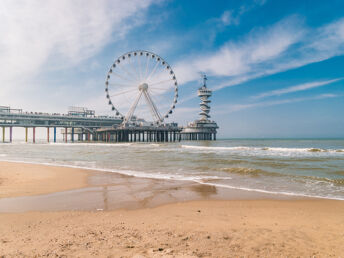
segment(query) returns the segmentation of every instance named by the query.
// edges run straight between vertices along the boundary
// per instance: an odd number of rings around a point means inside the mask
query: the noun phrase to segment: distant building
[[[95,116],[95,112],[94,110],[90,110],[84,107],[80,107],[70,106],[68,109],[68,115],[71,116],[89,117],[93,117]]]
[[[182,140],[216,140],[216,137],[218,126],[215,121],[211,121],[209,113],[210,111],[210,102],[209,97],[210,98],[212,94],[212,90],[208,89],[206,85],[207,78],[206,75],[203,75],[203,85],[199,88],[197,93],[201,100],[200,106],[201,112],[199,113],[200,119],[190,122],[187,126],[183,128],[182,132]]]

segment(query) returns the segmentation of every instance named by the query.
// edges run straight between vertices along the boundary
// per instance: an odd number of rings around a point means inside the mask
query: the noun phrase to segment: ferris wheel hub
[[[147,91],[148,87],[148,84],[147,83],[143,83],[139,85],[139,90],[141,91],[145,90],[143,91]]]

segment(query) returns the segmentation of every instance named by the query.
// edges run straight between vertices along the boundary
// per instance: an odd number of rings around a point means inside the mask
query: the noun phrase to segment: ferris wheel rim
[[[156,63],[155,68],[159,64],[168,70],[171,77],[173,82],[174,92],[173,100],[172,104],[165,114],[155,121],[157,124],[161,123],[170,116],[173,112],[177,103],[178,95],[178,84],[176,76],[172,68],[166,60],[161,57],[161,56],[150,51],[144,50],[135,50],[124,53],[120,56],[116,59],[115,59],[110,68],[107,74],[105,84],[105,88],[106,96],[108,103],[111,107],[112,111],[115,111],[117,116],[120,116],[123,121],[126,116],[121,113],[118,108],[116,108],[111,99],[109,92],[109,81],[111,77],[111,74],[114,74],[114,70],[121,62],[121,60],[126,60],[124,59],[133,57],[140,56],[144,56],[147,58],[151,57]],[[150,74],[147,79],[152,75]],[[127,74],[130,75],[129,71]],[[121,77],[118,74],[116,75]],[[135,75],[135,79],[137,79]],[[147,66],[146,69],[147,71]],[[141,70],[140,73],[141,75]]]

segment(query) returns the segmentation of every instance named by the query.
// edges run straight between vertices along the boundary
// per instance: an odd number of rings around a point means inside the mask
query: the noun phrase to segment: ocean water
[[[286,140],[276,139],[229,139],[216,141],[167,143],[115,143],[111,144],[103,143],[39,143],[33,144],[18,142],[0,144],[0,160],[7,161],[15,161],[95,169],[139,177],[172,180],[188,180],[203,184],[220,187],[275,194],[315,197],[344,200],[344,139],[327,140],[321,139],[290,139]]]

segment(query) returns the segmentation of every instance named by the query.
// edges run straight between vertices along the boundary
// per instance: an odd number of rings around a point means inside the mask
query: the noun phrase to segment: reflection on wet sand
[[[190,188],[197,193],[202,197],[204,198],[208,197],[212,195],[216,195],[217,193],[217,189],[216,187],[211,185],[200,184],[198,185],[194,185]]]
[[[100,172],[95,171],[90,174],[88,181],[89,187],[79,189],[40,195],[8,198],[0,198],[0,212],[48,211],[75,210],[112,210],[122,208],[131,209],[155,207],[162,204],[205,199],[235,199],[272,198],[271,195],[254,193],[250,192],[216,187],[211,185],[200,184],[192,181],[162,180],[126,176],[114,173]],[[278,196],[280,200],[284,196]]]

